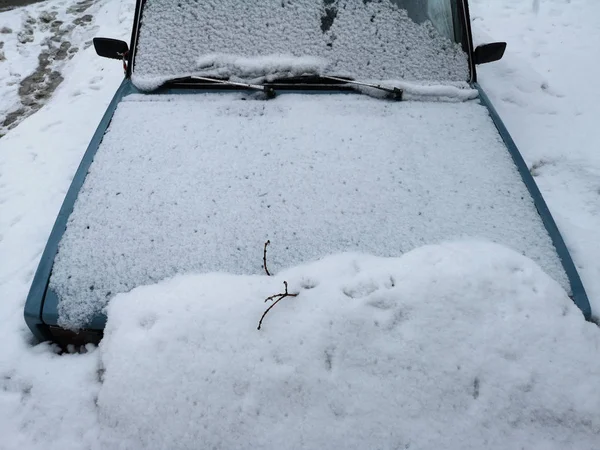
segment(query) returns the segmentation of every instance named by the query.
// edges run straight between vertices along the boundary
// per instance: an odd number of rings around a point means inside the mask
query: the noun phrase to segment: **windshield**
[[[133,71],[133,80],[141,89],[151,89],[174,77],[199,75],[259,81],[265,77],[280,77],[311,74],[341,76],[372,80],[395,80],[449,82],[466,81],[469,77],[467,57],[462,50],[456,0],[262,0],[258,1],[222,0],[146,0],[142,15]]]

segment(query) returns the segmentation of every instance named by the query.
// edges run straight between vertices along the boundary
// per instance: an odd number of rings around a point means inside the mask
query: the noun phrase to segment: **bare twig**
[[[266,304],[266,302],[271,300],[271,301],[277,298],[278,297],[279,297],[283,294],[278,294],[271,296],[265,299],[264,301]]]
[[[265,271],[268,276],[272,276],[271,275],[267,267],[267,247],[270,243],[270,240],[267,240],[264,245],[263,258],[263,266]]]
[[[259,322],[257,330],[260,330],[262,325],[263,320],[268,312],[280,301],[284,298],[289,297],[296,297],[300,294],[297,293],[293,294],[288,293],[288,285],[287,281],[284,281],[285,291],[284,293],[277,294],[269,297],[265,299],[265,303],[270,300],[275,300],[263,314]]]

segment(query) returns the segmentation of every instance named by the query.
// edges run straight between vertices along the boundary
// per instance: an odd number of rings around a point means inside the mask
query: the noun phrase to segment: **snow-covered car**
[[[63,343],[99,342],[106,321],[105,307],[113,296],[185,272],[265,273],[269,240],[269,268],[283,268],[348,250],[392,257],[425,244],[468,238],[484,239],[510,247],[534,260],[567,291],[587,319],[592,315],[585,291],[558,229],[513,140],[477,80],[476,65],[500,60],[507,45],[501,42],[473,47],[467,0],[283,0],[200,2],[192,0],[138,0],[130,44],[100,37],[93,42],[99,55],[124,61],[125,77],[92,139],[67,194],[34,279],[25,308],[25,319],[36,338]]]

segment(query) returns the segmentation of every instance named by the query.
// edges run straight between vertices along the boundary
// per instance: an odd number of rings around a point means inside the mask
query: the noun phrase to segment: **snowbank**
[[[233,54],[251,58],[258,57],[261,64],[253,63],[252,78],[273,74],[273,55],[286,55],[317,58],[328,61],[327,73],[331,75],[349,75],[362,79],[398,79],[418,81],[467,81],[469,77],[467,58],[460,46],[446,37],[448,25],[434,18],[442,32],[438,31],[427,16],[428,10],[426,2],[415,2],[410,13],[405,10],[403,2],[393,1],[369,2],[361,0],[352,0],[342,3],[319,0],[297,0],[293,2],[274,0],[247,3],[234,0],[214,2],[179,1],[176,8],[170,0],[153,0],[145,5],[133,78],[135,85],[143,89],[152,89],[166,79],[188,75],[216,75],[222,72],[241,79],[247,76],[245,67],[238,71],[216,71],[201,64],[216,54]]]
[[[600,359],[596,357],[600,344],[599,329],[585,321],[560,286],[541,271],[533,262],[503,247],[483,242],[465,242],[423,247],[398,258],[386,259],[354,254],[339,255],[285,271],[275,277],[214,274],[180,276],[118,296],[110,303],[106,335],[100,347],[104,376],[98,399],[99,417],[105,426],[104,435],[121,442],[121,448],[315,449],[319,448],[504,449],[596,449],[600,432],[600,398],[592,381],[600,376]],[[284,298],[268,313],[259,332],[256,326],[266,306],[264,298],[283,291],[283,280],[297,297]]]
[[[110,303],[106,335],[98,350],[90,347],[85,354],[57,355],[49,345],[27,346],[24,333],[11,332],[12,346],[0,350],[0,449],[188,449],[207,448],[238,449],[393,448],[465,450],[518,448],[596,450],[600,429],[600,400],[594,380],[600,378],[600,334],[596,326],[585,322],[563,290],[530,260],[500,246],[481,242],[461,242],[420,248],[396,259],[356,254],[336,255],[282,272],[273,277],[214,274],[180,276],[118,296]],[[262,300],[283,291],[283,280],[297,296],[282,299],[265,317],[261,331],[255,329],[268,304]]]
[[[272,240],[273,268],[278,270],[339,252],[356,251],[382,256],[397,256],[418,246],[466,237],[484,238],[506,245],[532,258],[567,290],[569,283],[554,248],[529,195],[485,108],[477,103],[386,102],[355,94],[286,94],[269,101],[254,100],[245,93],[210,93],[185,96],[129,96],[119,105],[87,176],[60,244],[49,286],[59,295],[60,322],[67,327],[81,327],[115,295],[181,273],[214,271],[241,274],[262,274],[260,257],[265,240]]]

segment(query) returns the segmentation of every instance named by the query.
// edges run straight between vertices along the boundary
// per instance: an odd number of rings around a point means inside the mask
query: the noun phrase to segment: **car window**
[[[456,0],[266,0],[241,2],[237,0],[203,1],[192,0],[146,0],[143,11],[133,73],[134,82],[138,85],[164,78],[190,75],[231,76],[231,64],[243,65],[245,69],[238,78],[259,78],[275,71],[291,73],[290,67],[305,67],[307,71],[318,70],[329,75],[358,77],[362,79],[383,80],[436,81],[467,81],[469,77],[467,57],[456,37],[455,22]]]
[[[454,21],[452,4],[452,0],[427,0],[427,15],[428,17],[439,32],[450,39],[454,39],[457,34],[454,29]]]

